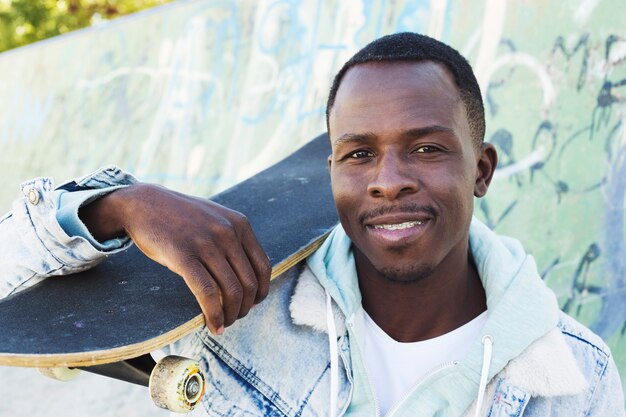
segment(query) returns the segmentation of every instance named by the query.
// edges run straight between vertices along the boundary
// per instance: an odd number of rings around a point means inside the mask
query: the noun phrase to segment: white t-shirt
[[[382,417],[402,399],[405,394],[425,376],[432,371],[447,363],[461,360],[466,354],[471,344],[479,335],[487,319],[486,311],[468,323],[452,331],[441,336],[423,341],[410,343],[397,342],[384,332],[369,316],[363,309],[363,324],[364,334],[357,335],[368,373],[378,401]]]

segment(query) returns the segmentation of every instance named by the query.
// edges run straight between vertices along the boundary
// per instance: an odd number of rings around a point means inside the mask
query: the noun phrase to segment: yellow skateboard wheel
[[[52,367],[50,368],[37,368],[40,374],[52,379],[65,382],[65,381],[69,381],[75,378],[82,372],[78,369],[69,368],[65,367]]]
[[[178,413],[187,413],[194,409],[199,403],[204,393],[205,385],[205,378],[203,373],[200,369],[199,363],[193,360],[177,356],[166,356],[157,363],[150,376],[149,385],[150,394],[154,403],[159,407]]]

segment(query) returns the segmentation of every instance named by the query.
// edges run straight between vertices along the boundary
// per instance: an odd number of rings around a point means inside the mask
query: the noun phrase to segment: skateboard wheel
[[[51,368],[38,368],[39,373],[45,376],[55,380],[62,381],[69,381],[77,377],[81,371],[78,369],[63,367],[53,367]]]
[[[157,363],[150,376],[149,385],[150,394],[154,403],[159,407],[178,413],[187,413],[194,409],[200,401],[204,393],[205,385],[205,378],[203,373],[200,369],[199,363],[193,360],[177,356],[166,356]]]

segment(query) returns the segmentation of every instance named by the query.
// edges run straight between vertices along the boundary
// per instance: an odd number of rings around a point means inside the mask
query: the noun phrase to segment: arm
[[[126,185],[83,206],[77,211],[92,236],[69,236],[57,221],[56,198],[50,179],[38,179],[22,184],[23,196],[14,203],[13,212],[0,219],[0,248],[3,252],[0,262],[0,297],[6,296],[36,283],[49,276],[74,273],[93,267],[109,254],[126,248],[129,243],[116,246],[112,251],[97,244],[119,236],[130,236],[145,254],[183,277],[200,304],[208,327],[213,333],[218,334],[240,317],[245,316],[253,305],[264,299],[268,292],[271,266],[244,216],[204,199],[184,195],[155,185],[137,184],[134,178],[114,167],[110,167],[68,184],[71,191]],[[29,196],[37,195],[36,202],[30,201]]]

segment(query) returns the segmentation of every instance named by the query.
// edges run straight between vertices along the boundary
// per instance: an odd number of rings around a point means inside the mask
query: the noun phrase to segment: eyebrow
[[[353,133],[347,133],[342,135],[335,141],[335,145],[340,145],[346,143],[358,143],[367,141],[372,140],[376,138],[375,134],[371,132],[364,133],[359,133],[361,134]]]
[[[419,138],[435,133],[445,133],[454,134],[454,130],[448,127],[439,125],[434,125],[420,128],[409,129],[403,134],[412,138]]]
[[[417,139],[434,133],[443,133],[454,134],[454,130],[448,127],[437,125],[409,129],[402,132],[402,135],[413,139]],[[376,138],[375,134],[371,132],[367,132],[363,133],[347,133],[341,136],[335,141],[335,145],[340,145],[346,143],[352,143],[356,142],[358,143],[372,140]]]

